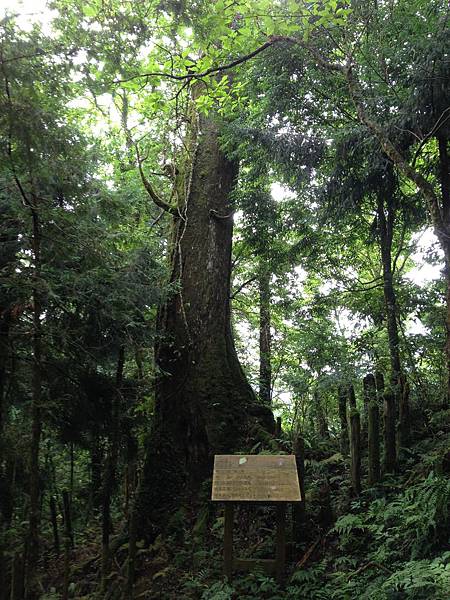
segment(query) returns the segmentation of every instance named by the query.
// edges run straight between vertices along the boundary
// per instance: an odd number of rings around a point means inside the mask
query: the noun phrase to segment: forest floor
[[[450,410],[435,414],[426,430],[416,433],[416,441],[403,455],[397,474],[385,475],[377,487],[363,486],[363,493],[357,498],[351,498],[349,461],[343,458],[332,441],[317,443],[306,454],[306,490],[307,516],[302,543],[296,544],[288,539],[288,560],[285,585],[279,586],[273,578],[260,572],[236,574],[229,583],[223,578],[223,508],[209,501],[210,485],[205,485],[205,499],[199,506],[182,509],[173,515],[167,536],[158,538],[150,548],[139,542],[139,569],[134,598],[149,600],[292,600],[301,598],[309,600],[347,599],[396,600],[410,599],[445,600],[450,598]],[[270,558],[274,556],[275,514],[271,507],[241,506],[235,515],[234,540],[235,555],[250,558]],[[77,552],[71,575],[71,598],[99,598],[92,592],[98,585],[99,547],[86,541]],[[127,550],[125,545],[116,554],[110,581],[112,590],[104,598],[125,598],[120,590],[124,581]],[[60,587],[62,565],[48,564],[48,589]],[[92,530],[92,539],[98,539],[98,531]],[[49,600],[60,596],[50,594],[43,597]]]

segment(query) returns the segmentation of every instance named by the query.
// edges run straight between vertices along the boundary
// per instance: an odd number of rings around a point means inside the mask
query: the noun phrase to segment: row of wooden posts
[[[367,483],[371,487],[380,481],[382,472],[388,473],[396,470],[400,449],[408,444],[410,433],[409,386],[405,379],[400,379],[398,392],[385,390],[383,374],[367,374],[363,380],[363,409],[361,415],[356,406],[356,397],[353,385],[341,386],[338,391],[340,424],[340,452],[345,457],[350,455],[352,493],[356,496],[360,494],[362,487],[361,458],[365,448],[367,449],[368,465]],[[300,434],[294,439],[293,452],[296,456],[302,501],[293,505],[293,527],[294,539],[301,541],[302,531],[306,518],[305,503],[305,451],[304,440]],[[276,437],[281,438],[281,419],[277,419],[276,430]]]
[[[375,375],[369,374],[363,378],[363,395],[364,399],[362,417],[356,406],[356,400],[353,385],[339,388],[339,411],[341,423],[340,450],[344,456],[350,454],[351,462],[351,480],[353,493],[358,496],[361,491],[361,457],[364,445],[367,449],[368,465],[368,486],[374,485],[380,481],[382,470],[387,473],[393,472],[396,468],[401,448],[408,443],[410,430],[409,409],[409,387],[405,379],[401,378],[398,383],[397,390],[385,390],[382,374]],[[383,441],[383,461],[381,461],[381,437]],[[382,423],[380,417],[381,413],[383,417]]]

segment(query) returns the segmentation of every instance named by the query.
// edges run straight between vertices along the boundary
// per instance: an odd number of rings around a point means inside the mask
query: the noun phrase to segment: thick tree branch
[[[230,298],[231,300],[235,299],[238,294],[248,285],[256,280],[258,278],[255,276],[243,282],[230,296]]]
[[[145,175],[142,166],[143,161],[140,155],[139,150],[136,143],[137,162],[140,175],[144,187],[151,198],[156,205],[161,208],[165,211],[173,215],[179,215],[177,207],[173,206],[168,203],[157,194],[154,190],[150,182]]]
[[[198,73],[188,73],[184,75],[176,75],[172,73],[156,72],[151,72],[134,75],[126,78],[115,80],[114,83],[124,83],[138,78],[159,77],[165,78],[177,81],[182,81],[200,79],[209,75],[229,70],[251,59],[276,43],[280,41],[286,41],[286,39],[281,36],[274,36],[255,50],[234,60],[227,64],[209,68],[202,72]]]

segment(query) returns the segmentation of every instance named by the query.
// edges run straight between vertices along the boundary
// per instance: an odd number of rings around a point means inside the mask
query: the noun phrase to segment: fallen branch
[[[300,561],[296,563],[295,568],[300,568],[304,566],[304,565],[309,559],[313,553],[319,543],[323,538],[319,537],[310,547],[300,560]]]

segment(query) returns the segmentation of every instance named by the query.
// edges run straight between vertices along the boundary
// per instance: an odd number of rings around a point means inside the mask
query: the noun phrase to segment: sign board
[[[301,498],[295,455],[216,455],[215,459],[213,476],[212,501],[232,502],[239,501],[274,502],[291,502],[300,501]]]

